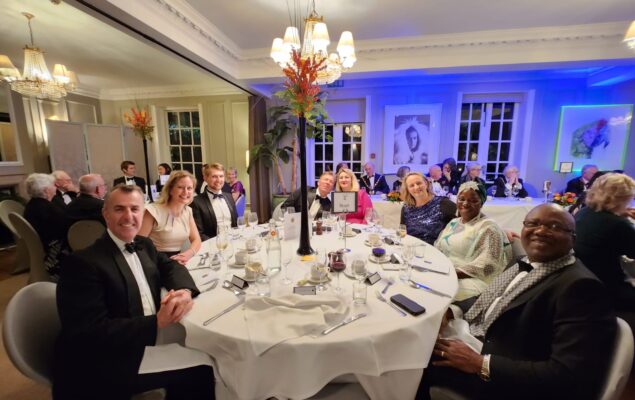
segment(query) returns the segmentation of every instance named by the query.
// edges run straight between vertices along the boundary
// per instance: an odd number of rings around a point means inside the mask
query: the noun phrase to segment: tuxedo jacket
[[[578,177],[568,181],[566,187],[565,192],[572,192],[576,194],[577,195],[579,195],[585,191],[585,185],[582,179],[582,177]]]
[[[141,188],[144,194],[145,192],[146,194],[146,183],[144,179],[140,177],[134,176],[133,178],[135,182],[135,184]],[[113,187],[119,184],[125,184],[126,180],[125,176],[122,176],[113,180]]]
[[[63,198],[64,193],[63,193],[58,189],[56,193],[52,199],[52,201],[63,208],[67,206]],[[79,193],[71,191],[67,191],[69,192],[65,192],[71,199],[71,201],[77,197]]]
[[[217,220],[212,205],[206,192],[196,196],[190,206],[193,212],[193,217],[199,232],[202,241],[215,237],[217,234]],[[230,193],[222,192],[222,194],[229,208],[231,216],[231,227],[237,227],[237,212],[234,200]]]
[[[65,259],[61,268],[61,275],[57,288],[57,304],[62,327],[57,343],[54,361],[53,395],[55,399],[76,399],[90,397],[87,393],[98,393],[100,398],[121,398],[129,395],[130,385],[137,374],[146,347],[155,345],[157,334],[157,315],[144,316],[138,285],[132,272],[122,253],[106,232],[100,239],[86,249],[74,253]],[[134,239],[142,248],[137,253],[149,286],[156,309],[160,309],[160,289],[190,289],[194,298],[199,293],[187,269],[158,252],[148,238],[138,237]]]
[[[390,189],[388,185],[384,176],[378,173],[375,173],[374,178],[375,185],[371,185],[370,179],[366,175],[362,175],[359,180],[360,189],[365,189],[369,195],[373,189],[375,193],[382,193],[386,194],[389,193]]]
[[[57,203],[41,198],[31,198],[25,207],[24,217],[32,226],[37,233],[44,247],[45,253],[49,244],[55,240],[65,243],[68,229],[68,225],[65,214],[65,208]]]
[[[282,206],[283,208],[289,207],[293,207],[296,212],[300,212],[302,206],[301,195],[301,191],[302,190],[298,189],[291,194],[285,201]],[[316,188],[309,188],[307,192],[307,203],[306,207],[308,212],[315,199],[316,195]],[[315,217],[316,220],[321,217],[323,211],[329,211],[331,210],[323,210],[321,204],[318,212]]]
[[[86,194],[80,193],[66,208],[66,215],[69,228],[74,223],[81,220],[95,220],[100,222],[105,226],[105,221],[102,214],[102,210],[104,202],[102,200]]]
[[[505,197],[505,185],[507,181],[504,176],[499,176],[495,181],[496,193],[494,197]],[[519,178],[518,181],[523,187],[519,192],[517,196],[519,198],[524,198],[528,196],[523,180]]]
[[[514,399],[597,399],[605,377],[613,350],[616,332],[616,319],[604,285],[577,259],[576,262],[553,273],[517,297],[490,326],[484,337],[482,354],[491,354],[490,365],[491,382],[483,384],[483,389],[488,392],[487,398]]]

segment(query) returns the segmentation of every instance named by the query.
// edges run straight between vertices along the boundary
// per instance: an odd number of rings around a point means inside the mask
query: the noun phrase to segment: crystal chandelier
[[[627,44],[628,47],[634,50],[635,50],[635,21],[633,21],[630,25],[630,26],[625,35],[623,42]]]
[[[318,15],[315,9],[315,1],[313,0],[311,13],[305,20],[304,39],[301,46],[298,28],[294,26],[287,27],[283,38],[274,38],[270,56],[282,68],[289,66],[293,67],[291,57],[292,50],[301,50],[301,56],[304,60],[309,57],[315,57],[317,61],[324,60],[325,68],[318,73],[317,83],[321,85],[331,83],[340,78],[342,72],[351,68],[356,60],[355,51],[352,33],[348,31],[342,32],[337,48],[337,53],[328,54],[327,48],[330,43],[327,27],[322,16]]]
[[[34,45],[31,21],[35,16],[24,11],[22,14],[27,18],[28,22],[31,44],[24,47],[24,68],[22,76],[12,63],[8,56],[4,55],[0,55],[0,78],[9,83],[12,90],[27,96],[52,99],[59,99],[67,95],[67,93],[75,90],[77,86],[78,82],[77,76],[74,72],[69,70],[62,64],[55,64],[52,76],[45,63],[43,51]]]

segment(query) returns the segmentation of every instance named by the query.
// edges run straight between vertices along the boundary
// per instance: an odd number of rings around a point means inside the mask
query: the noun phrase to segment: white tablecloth
[[[396,271],[384,272],[378,264],[368,263],[369,270],[379,272],[384,277],[394,276],[396,282],[386,293],[387,298],[400,292],[427,308],[426,313],[417,317],[401,317],[395,310],[375,298],[375,289],[381,289],[386,285],[382,280],[369,288],[366,306],[353,306],[352,301],[352,280],[341,274],[342,300],[350,303],[351,315],[366,311],[369,315],[326,336],[305,336],[280,343],[259,356],[255,355],[250,344],[243,308],[239,307],[205,327],[201,323],[236,301],[234,294],[220,287],[197,297],[193,310],[181,321],[187,330],[186,345],[206,352],[215,359],[217,374],[232,396],[239,399],[265,399],[269,397],[302,399],[310,397],[335,378],[353,373],[372,399],[413,399],[423,370],[428,364],[443,314],[450,303],[450,298],[440,297],[408,286],[400,282]],[[412,271],[414,279],[453,296],[459,287],[453,267],[449,274],[445,275]],[[289,294],[297,281],[308,276],[310,263],[300,261],[297,255],[288,268],[294,284],[286,286],[281,283],[282,272],[272,278],[272,296]],[[333,233],[312,237],[312,248],[329,251],[343,247],[343,241]],[[349,264],[354,254],[369,255],[371,250],[364,243],[367,234],[363,233],[347,240],[347,246],[353,250],[349,255]],[[427,244],[426,259],[438,265],[451,263],[447,258]],[[220,274],[209,270],[199,270],[191,272],[198,284]],[[283,249],[297,249],[297,240],[283,243]],[[332,295],[338,279],[334,278],[327,293]],[[238,275],[242,275],[244,270],[229,268]],[[191,260],[192,267],[198,263],[198,256]],[[396,251],[396,247],[386,246],[388,252]],[[264,248],[261,259],[266,260]],[[405,240],[419,241],[409,237]]]
[[[529,211],[536,206],[541,203],[541,199],[520,199],[520,200],[500,198],[495,198],[487,201],[483,207],[482,212],[487,216],[497,222],[502,229],[507,230],[511,230],[519,233],[522,228],[522,222]],[[390,229],[396,229],[399,225],[402,203],[395,203],[384,200],[379,196],[371,196],[373,206],[380,214],[383,218],[383,226]]]

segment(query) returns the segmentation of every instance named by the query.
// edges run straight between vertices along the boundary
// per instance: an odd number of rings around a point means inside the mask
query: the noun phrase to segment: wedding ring
[[[443,351],[441,351],[441,355],[440,353],[441,358],[445,358],[445,352]]]

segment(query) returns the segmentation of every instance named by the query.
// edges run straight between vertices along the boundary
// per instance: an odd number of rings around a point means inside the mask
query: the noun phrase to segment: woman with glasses
[[[621,266],[621,256],[635,258],[635,226],[632,219],[635,219],[635,209],[629,208],[635,195],[635,180],[624,174],[611,173],[598,177],[586,194],[586,207],[582,209],[575,215],[576,225],[575,255],[603,282],[613,297],[616,310],[621,311],[635,311],[635,287],[626,281],[626,276]]]
[[[343,168],[337,173],[336,182],[336,191],[341,192],[351,192],[349,191],[357,192],[357,212],[353,213],[348,213],[345,220],[349,223],[353,223],[366,224],[365,215],[367,209],[372,209],[373,207],[372,201],[366,191],[360,189],[359,183],[351,169]]]
[[[401,219],[400,224],[406,224],[407,234],[418,238],[432,245],[448,222],[451,221],[456,214],[457,207],[453,202],[446,197],[435,196],[430,183],[420,172],[410,172],[404,179],[404,183],[401,188],[401,197],[404,202],[401,212]]]
[[[451,220],[440,234],[434,245],[450,259],[455,267],[459,283],[459,290],[454,299],[461,300],[480,295],[496,275],[502,272],[512,256],[510,243],[505,234],[497,224],[482,213],[481,209],[487,197],[485,187],[471,181],[465,183],[460,186],[457,197],[457,206],[459,217]]]
[[[173,171],[165,184],[158,200],[146,207],[141,228],[138,235],[148,237],[152,240],[157,250],[164,253],[184,266],[190,258],[197,253],[201,246],[201,240],[189,205],[193,199],[196,179],[189,171]],[[181,251],[184,244],[189,239],[190,245],[186,250]]]

